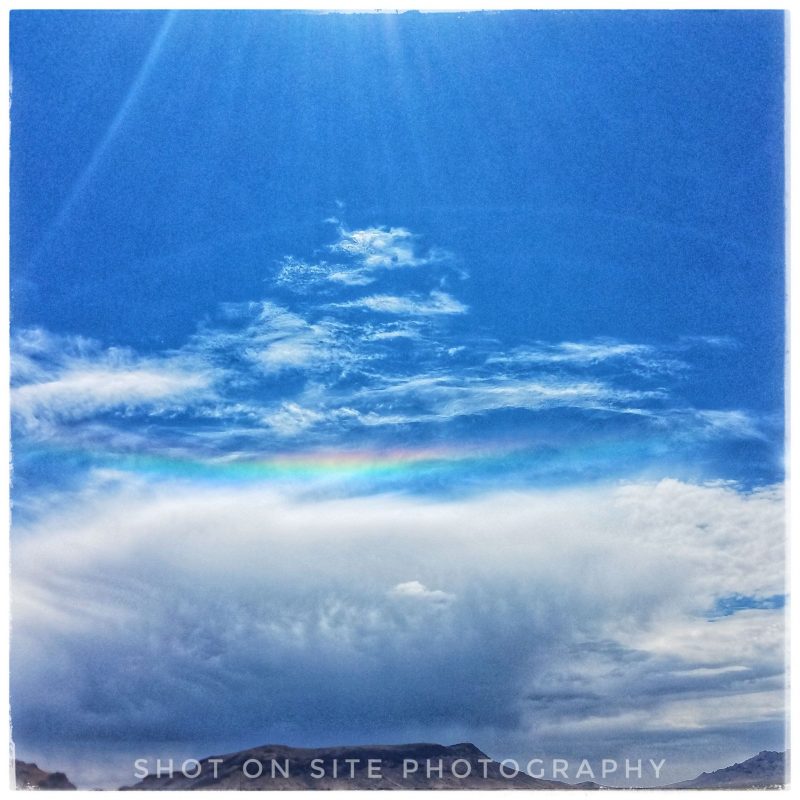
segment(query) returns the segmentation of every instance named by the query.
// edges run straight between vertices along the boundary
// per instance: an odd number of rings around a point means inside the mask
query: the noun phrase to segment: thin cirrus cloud
[[[104,350],[97,343],[82,337],[58,337],[40,329],[29,329],[12,339],[12,373],[11,404],[13,416],[31,431],[43,425],[45,429],[61,420],[81,420],[116,409],[126,414],[140,412],[151,414],[182,409],[210,396],[214,378],[212,370],[183,356],[143,357],[128,349],[112,348]]]
[[[288,369],[321,365],[327,369],[357,359],[358,355],[347,345],[347,328],[335,320],[328,318],[310,321],[299,314],[269,301],[235,304],[224,304],[221,309],[225,326],[204,325],[190,340],[186,349],[216,362],[227,368],[230,363],[240,363],[239,369],[245,376],[248,366],[262,372],[275,373]]]
[[[358,299],[335,304],[338,308],[354,308],[386,314],[418,316],[435,316],[442,315],[463,314],[468,311],[468,307],[447,293],[439,290],[433,290],[427,297],[419,295],[411,295],[401,296],[382,294],[372,295]]]
[[[624,342],[609,338],[599,338],[588,342],[561,342],[557,343],[537,342],[525,346],[514,348],[511,352],[492,356],[487,363],[523,366],[528,365],[548,365],[581,368],[589,368],[607,364],[623,364],[637,372],[654,373],[676,373],[688,369],[688,364],[677,356],[681,350],[686,350],[688,346],[664,348],[646,344]],[[714,341],[706,343],[715,346]]]
[[[174,435],[203,440],[210,436],[201,430],[187,433],[185,419],[229,421],[230,438],[275,436],[282,442],[314,442],[314,435],[339,436],[352,428],[374,429],[437,423],[509,409],[527,410],[572,409],[587,414],[604,411],[644,416],[688,438],[764,438],[760,421],[743,411],[699,410],[672,406],[680,401],[662,386],[643,386],[633,378],[640,364],[639,349],[614,351],[619,373],[613,382],[590,373],[572,377],[545,364],[509,363],[492,350],[448,348],[446,331],[431,331],[401,323],[359,325],[330,317],[312,320],[268,301],[223,307],[220,324],[206,324],[179,350],[147,356],[102,349],[97,343],[71,342],[51,336],[46,347],[31,347],[34,331],[14,340],[14,386],[12,390],[12,410],[31,435],[52,435],[59,421],[83,420],[84,430],[72,427],[58,431],[63,436],[82,438],[94,414],[115,416],[128,432],[155,414],[180,414],[184,419]],[[225,431],[214,436],[214,448],[225,448]],[[402,359],[393,350],[397,341],[406,343]],[[288,370],[298,378],[287,384],[280,376]],[[92,435],[113,429],[93,426]],[[632,375],[626,386],[624,369]]]
[[[345,407],[319,409],[301,405],[295,402],[284,402],[279,407],[266,410],[260,418],[260,422],[265,425],[274,433],[283,439],[291,439],[316,426],[325,426],[338,425],[344,427],[354,421],[361,422],[359,412],[354,409]]]
[[[177,405],[184,398],[208,387],[208,381],[198,374],[173,372],[158,368],[134,367],[126,369],[104,369],[66,370],[54,380],[29,384],[12,389],[12,404],[15,412],[28,422],[52,414],[67,418],[83,418],[95,413],[118,407],[150,408],[174,401]]]
[[[446,376],[436,374],[389,382],[383,387],[365,390],[358,396],[371,398],[376,401],[383,399],[405,399],[430,410],[432,414],[447,418],[481,413],[504,408],[538,409],[558,407],[583,408],[620,408],[632,402],[664,397],[661,391],[639,391],[618,389],[599,381],[570,381],[557,376],[523,379],[502,375],[490,377],[476,375]]]
[[[423,254],[417,253],[416,244],[417,237],[405,228],[380,226],[358,230],[348,230],[343,227],[339,228],[340,239],[329,248],[334,252],[340,252],[352,256],[367,269],[387,269],[422,266],[444,261],[452,256],[442,248],[434,248]]]
[[[403,227],[376,226],[369,228],[350,230],[340,224],[338,218],[327,220],[338,225],[338,239],[326,248],[340,259],[332,264],[324,259],[310,261],[292,256],[285,256],[274,280],[276,285],[298,292],[304,292],[325,283],[352,287],[365,286],[377,280],[378,272],[442,264],[452,260],[452,254],[441,248],[434,247],[424,251],[418,250],[419,237]]]
[[[89,419],[96,413],[117,412],[128,427],[166,409],[200,421],[213,418],[247,423],[253,434],[269,432],[286,442],[324,431],[341,433],[355,426],[372,429],[446,421],[506,409],[536,411],[559,408],[647,415],[692,436],[749,438],[763,437],[759,421],[743,411],[697,411],[668,407],[674,400],[666,388],[612,383],[600,377],[570,376],[542,365],[508,364],[499,356],[473,348],[469,362],[459,348],[447,348],[439,338],[432,339],[424,329],[371,323],[365,327],[327,317],[313,322],[274,304],[268,302],[223,308],[224,326],[205,325],[179,350],[148,357],[127,353],[125,359],[94,344],[59,360],[52,355],[67,343],[52,337],[50,349],[38,353],[24,346],[14,351],[13,413],[33,432],[40,421],[39,434],[61,420]],[[413,348],[414,355],[398,360],[392,348],[398,339]],[[291,369],[302,381],[285,389],[280,374]],[[628,365],[624,354],[616,354],[620,366],[636,370],[639,360]],[[216,442],[224,448],[224,436]]]
[[[726,337],[692,339],[657,345],[600,337],[585,341],[516,341],[509,347],[482,330],[453,326],[451,321],[469,314],[469,306],[443,289],[359,293],[358,280],[346,286],[333,280],[342,296],[329,303],[317,303],[314,295],[221,304],[178,349],[140,354],[130,349],[108,348],[82,337],[57,337],[40,329],[17,332],[12,342],[13,414],[30,436],[80,442],[109,436],[109,442],[149,439],[149,449],[207,447],[221,456],[244,447],[333,445],[345,442],[352,431],[383,437],[397,427],[412,436],[416,427],[437,425],[445,434],[449,423],[480,415],[487,436],[491,436],[493,416],[512,410],[533,414],[559,409],[580,414],[589,422],[597,413],[632,418],[688,447],[702,441],[744,439],[765,441],[764,422],[743,409],[694,409],[680,399],[679,388],[699,350],[732,346]],[[342,226],[329,250],[346,263],[351,278],[363,270],[376,280],[396,267],[400,277],[421,266],[440,285],[436,264],[449,260],[438,248],[420,251],[418,238],[405,228],[384,226],[350,231]],[[315,267],[312,277],[332,274],[325,264]],[[149,424],[155,414],[160,418],[157,431]]]

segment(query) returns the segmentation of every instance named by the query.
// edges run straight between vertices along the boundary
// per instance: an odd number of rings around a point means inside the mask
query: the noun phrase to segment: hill
[[[214,789],[218,790],[261,789],[305,790],[310,789],[573,789],[570,784],[534,778],[523,773],[507,777],[502,774],[499,763],[494,761],[472,744],[464,743],[448,746],[426,743],[400,745],[348,746],[322,748],[294,748],[281,745],[267,745],[231,754],[205,758],[183,770],[179,764],[173,774],[149,775],[134,786],[121,788],[140,790],[175,790]]]
[[[664,788],[679,789],[748,789],[783,788],[786,782],[786,753],[771,751],[762,751],[754,757],[710,773],[705,772],[693,779],[670,785]]]

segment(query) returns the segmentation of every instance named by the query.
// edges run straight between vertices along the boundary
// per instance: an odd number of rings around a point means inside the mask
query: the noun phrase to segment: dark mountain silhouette
[[[786,783],[786,754],[782,752],[762,751],[755,756],[741,763],[737,763],[710,773],[705,772],[693,779],[670,785],[663,788],[680,789],[744,789],[783,788]]]
[[[245,789],[497,789],[556,789],[591,788],[587,783],[577,787],[565,783],[534,778],[522,772],[513,777],[505,777],[500,770],[500,764],[492,760],[471,743],[464,743],[448,746],[426,743],[400,745],[348,746],[310,749],[289,747],[282,745],[267,745],[236,753],[202,759],[198,777],[185,777],[178,764],[173,775],[149,775],[136,785],[122,788],[140,790],[179,790],[202,789],[232,790]],[[245,772],[255,775],[262,764],[263,772],[257,777],[248,777]],[[280,769],[288,763],[288,775],[282,775]],[[370,777],[369,760],[373,760],[373,777]],[[278,764],[273,778],[272,763]],[[191,775],[197,767],[187,770]]]
[[[33,763],[16,760],[14,763],[17,789],[69,790],[77,789],[67,778],[63,772],[46,772]]]
[[[123,786],[121,790],[205,790],[408,789],[474,789],[581,790],[606,788],[590,781],[577,784],[534,778],[522,772],[512,776],[501,772],[499,763],[492,760],[473,744],[464,743],[448,746],[426,743],[402,745],[372,745],[319,748],[294,748],[282,745],[266,745],[231,754],[209,757],[185,765],[189,775],[198,772],[197,777],[188,777],[181,772],[182,762],[175,763],[173,774],[149,775],[134,786]],[[673,789],[776,789],[785,787],[787,752],[763,751],[748,760],[682,782],[654,788]],[[46,772],[33,763],[15,760],[17,789],[68,790],[76,788],[63,772]]]

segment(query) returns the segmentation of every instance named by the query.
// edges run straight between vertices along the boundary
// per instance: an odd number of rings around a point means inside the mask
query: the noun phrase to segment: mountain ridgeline
[[[737,763],[710,773],[705,772],[693,779],[670,785],[664,788],[681,789],[782,789],[788,783],[786,772],[786,752],[762,751],[755,756],[741,763]]]
[[[469,742],[448,746],[425,743],[400,745],[350,746],[323,748],[294,748],[281,745],[267,745],[236,753],[202,759],[189,770],[176,769],[161,775],[149,775],[129,789],[142,790],[188,790],[192,789],[251,790],[410,789],[549,789],[600,788],[595,784],[583,784],[577,787],[561,782],[534,778],[522,772],[512,775],[503,772],[500,765]]]
[[[76,790],[75,786],[71,783],[63,772],[48,772],[39,768],[36,764],[23,761],[15,760],[14,765],[17,789],[54,790]]]
[[[155,765],[143,763],[136,765],[143,780],[120,790],[225,790],[438,789],[573,790],[606,788],[594,782],[571,783],[534,777],[522,771],[516,772],[493,760],[471,743],[462,743],[449,746],[425,743],[398,745],[372,745],[319,748],[295,748],[282,745],[266,745],[234,753],[181,762],[165,759]],[[763,751],[752,758],[709,773],[705,772],[693,779],[654,788],[677,789],[780,789],[787,785],[787,752]],[[34,764],[16,760],[15,765],[17,789],[76,789],[63,772],[45,772]],[[158,774],[145,774],[147,766],[155,767]]]

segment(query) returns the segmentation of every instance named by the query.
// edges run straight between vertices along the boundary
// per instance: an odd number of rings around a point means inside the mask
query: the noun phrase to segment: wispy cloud
[[[337,262],[331,263],[324,259],[309,261],[290,256],[284,257],[275,280],[277,285],[301,292],[325,283],[354,287],[368,285],[376,280],[379,272],[441,264],[452,260],[452,254],[442,248],[432,247],[426,250],[419,250],[419,237],[405,228],[381,226],[351,230],[339,224],[339,219],[328,220],[338,225],[338,239],[326,248],[338,257]]]
[[[761,439],[765,438],[764,428],[760,421],[753,414],[740,410],[699,410],[694,412],[698,421],[706,425],[709,433],[713,435],[730,436],[741,439]]]
[[[639,358],[643,355],[652,355],[656,350],[646,345],[607,341],[575,342],[564,342],[553,344],[538,342],[532,346],[516,348],[510,354],[495,356],[491,359],[491,363],[573,363],[590,365],[611,359],[624,358]]]
[[[84,338],[57,337],[37,329],[23,332],[13,340],[11,405],[13,415],[29,429],[50,425],[62,420],[70,421],[84,419],[109,410],[127,411],[141,409],[151,413],[162,413],[170,408],[177,409],[209,395],[213,382],[213,372],[183,357],[142,357],[129,350],[116,348],[102,349],[99,344]]]
[[[364,326],[363,331],[364,338],[369,341],[387,341],[401,339],[414,340],[418,341],[422,339],[422,332],[418,323],[414,321],[404,321],[400,322],[395,322]]]
[[[425,409],[429,416],[447,418],[483,413],[504,408],[518,408],[536,410],[559,407],[580,408],[623,408],[632,403],[663,397],[660,391],[639,391],[617,388],[599,381],[575,382],[562,377],[541,375],[534,378],[519,378],[502,375],[450,374],[434,374],[387,380],[384,386],[364,389],[358,394],[358,398],[368,398],[380,405],[391,399],[407,401],[412,407]]]
[[[275,284],[299,291],[305,291],[323,282],[338,280],[342,283],[350,285],[365,285],[371,283],[373,279],[366,275],[352,270],[347,270],[344,265],[334,264],[323,261],[312,263],[290,256],[286,256],[281,263],[278,273],[275,279]]]
[[[379,226],[357,230],[348,230],[342,226],[339,230],[340,239],[329,248],[334,252],[344,253],[353,257],[366,269],[392,269],[406,267],[417,267],[444,261],[452,256],[442,248],[433,248],[423,253],[417,252],[417,237],[404,227]]]
[[[261,418],[261,422],[267,426],[278,435],[284,438],[294,437],[312,427],[338,425],[343,429],[353,422],[361,422],[360,413],[354,409],[346,407],[339,407],[329,408],[322,406],[315,408],[305,407],[292,402],[282,403],[279,408],[267,411]]]
[[[517,365],[556,365],[581,368],[586,368],[609,363],[651,372],[677,372],[687,368],[686,363],[676,357],[666,349],[644,344],[624,342],[612,339],[596,339],[591,341],[550,343],[540,342],[515,348],[509,353],[500,354],[492,357],[490,363]]]
[[[443,291],[433,290],[429,296],[413,295],[400,296],[383,294],[369,296],[350,301],[339,303],[333,305],[340,308],[358,308],[380,313],[415,316],[435,316],[440,315],[463,314],[469,310],[467,306]]]
[[[32,383],[12,389],[12,405],[16,413],[29,422],[37,418],[56,416],[71,419],[87,417],[96,412],[118,407],[138,407],[159,405],[170,399],[180,399],[208,387],[209,381],[206,376],[156,367],[150,368],[108,369],[66,370],[55,380]]]
[[[189,341],[188,349],[217,361],[224,356],[223,364],[227,367],[242,361],[254,365],[266,373],[276,373],[286,369],[301,369],[314,365],[341,366],[358,358],[358,354],[349,345],[346,327],[332,319],[324,318],[312,322],[295,312],[269,301],[224,306],[225,316],[236,323],[233,327],[207,324]]]
[[[428,435],[433,424],[445,438],[468,418],[482,416],[483,436],[491,437],[509,411],[540,416],[544,428],[557,424],[545,416],[553,411],[593,431],[601,420],[603,429],[646,430],[685,449],[733,440],[767,443],[764,420],[744,409],[695,409],[681,399],[681,385],[690,373],[699,348],[731,347],[726,337],[702,337],[658,344],[599,337],[586,341],[514,341],[511,347],[482,328],[461,323],[470,307],[442,288],[397,290],[356,296],[361,277],[394,274],[400,285],[423,265],[441,283],[435,265],[450,258],[436,247],[421,251],[418,238],[405,228],[381,226],[352,230],[339,226],[339,239],[329,248],[342,263],[310,262],[287,257],[284,276],[297,288],[324,279],[328,288],[325,296],[308,295],[221,304],[179,348],[146,354],[102,345],[80,337],[58,337],[39,329],[18,332],[12,343],[13,418],[32,436],[69,446],[145,448],[158,451],[244,456],[271,447],[345,446],[355,434],[363,444],[383,440],[398,428],[409,441]],[[537,427],[531,415],[529,431]]]

